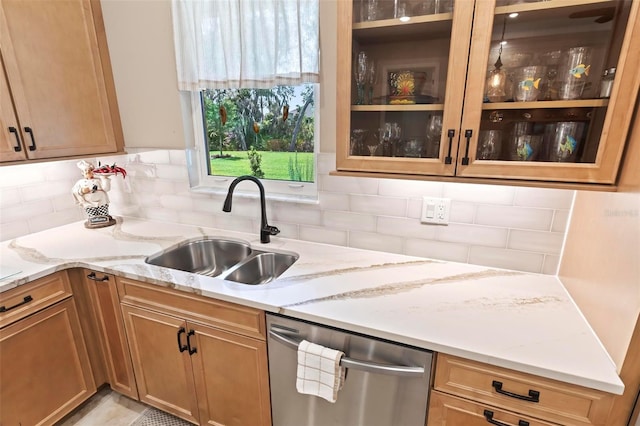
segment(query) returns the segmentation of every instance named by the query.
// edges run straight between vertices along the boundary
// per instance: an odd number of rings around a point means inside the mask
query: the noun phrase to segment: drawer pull
[[[181,352],[183,352],[188,349],[188,346],[186,345],[183,346],[181,343],[181,335],[185,333],[186,333],[186,329],[183,327],[182,327],[178,330],[177,335],[177,340],[180,353]]]
[[[503,386],[502,382],[497,381],[493,380],[492,385],[495,389],[496,392],[509,397],[531,402],[538,403],[539,401],[540,392],[533,390],[529,390],[528,396],[518,394],[502,390],[502,386]]]
[[[96,272],[92,272],[86,276],[88,278],[92,280],[102,282],[110,280],[108,279],[110,278],[106,275],[100,278],[99,279],[95,273]]]
[[[24,297],[23,301],[16,304],[12,306],[7,307],[3,305],[4,306],[0,306],[0,313],[6,312],[13,309],[30,302],[33,300],[32,296],[28,295]]]
[[[494,425],[501,426],[510,426],[509,424],[498,421],[493,419],[493,417],[494,413],[492,411],[488,410],[484,410],[484,416],[487,422]],[[529,422],[523,420],[519,420],[518,422],[518,426],[529,426]]]

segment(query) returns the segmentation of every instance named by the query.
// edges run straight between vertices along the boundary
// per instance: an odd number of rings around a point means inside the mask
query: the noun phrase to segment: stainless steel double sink
[[[144,262],[154,265],[223,279],[240,283],[253,285],[269,283],[286,271],[299,257],[296,253],[284,253],[253,249],[248,243],[222,238],[207,237],[200,239],[183,242],[146,258]]]

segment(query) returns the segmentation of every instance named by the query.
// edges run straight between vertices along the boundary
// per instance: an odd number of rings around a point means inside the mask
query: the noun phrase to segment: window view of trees
[[[206,141],[209,154],[209,175],[233,176],[250,175],[266,179],[314,182],[314,85],[308,84],[299,86],[279,86],[272,89],[237,89],[205,90],[201,93]]]

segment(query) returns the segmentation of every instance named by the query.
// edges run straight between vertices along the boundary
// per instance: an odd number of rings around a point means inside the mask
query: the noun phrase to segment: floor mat
[[[192,424],[184,420],[167,413],[161,411],[154,408],[147,408],[137,419],[130,424],[130,426],[192,426]]]

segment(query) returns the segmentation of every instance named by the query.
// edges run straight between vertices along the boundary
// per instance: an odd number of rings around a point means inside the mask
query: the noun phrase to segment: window
[[[173,0],[174,35],[179,89],[190,93],[195,143],[194,158],[190,158],[190,180],[193,187],[211,187],[226,190],[233,177],[251,174],[262,179],[268,195],[280,194],[286,197],[317,198],[316,179],[316,152],[318,144],[318,115],[319,37],[318,33],[319,13],[318,0],[261,0],[259,9],[253,0],[220,1],[202,0]]]

